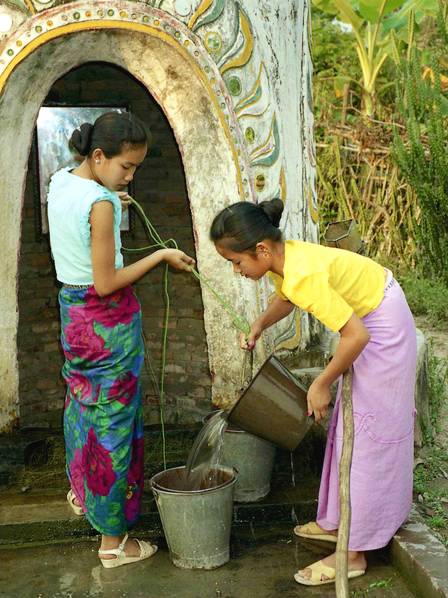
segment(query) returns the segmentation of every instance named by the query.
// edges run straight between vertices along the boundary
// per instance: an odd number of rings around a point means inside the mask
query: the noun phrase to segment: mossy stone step
[[[65,493],[48,491],[17,494],[13,493],[3,494],[0,509],[0,548],[5,547],[81,539],[97,535],[85,518],[75,516],[66,502]],[[306,477],[296,481],[295,487],[286,477],[278,480],[267,497],[255,503],[234,503],[233,514],[233,525],[288,523],[294,524],[296,520],[305,521],[315,516],[318,477]],[[141,519],[134,530],[142,535],[152,537],[159,537],[163,535],[161,524],[155,501],[150,490],[145,490]]]

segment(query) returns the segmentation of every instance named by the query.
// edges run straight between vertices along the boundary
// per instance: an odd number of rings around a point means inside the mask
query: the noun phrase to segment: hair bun
[[[87,156],[91,149],[91,142],[93,130],[93,125],[89,123],[84,123],[77,129],[73,133],[70,140],[70,145],[82,156]]]
[[[284,207],[283,202],[278,198],[274,198],[274,199],[266,201],[261,202],[258,206],[266,215],[272,224],[274,226],[278,228],[279,226]]]

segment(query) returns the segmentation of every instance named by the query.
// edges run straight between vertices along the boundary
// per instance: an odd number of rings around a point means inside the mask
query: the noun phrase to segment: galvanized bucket
[[[261,499],[269,493],[276,448],[273,444],[239,428],[229,425],[225,431],[222,452],[222,461],[223,465],[236,469],[238,476],[235,486],[234,500],[238,502],[253,502]],[[204,418],[204,423],[212,416],[214,412]]]
[[[160,472],[151,478],[150,483],[155,497],[173,564],[178,567],[186,569],[213,569],[227,563],[230,557],[229,551],[230,535],[233,510],[233,498],[236,474],[231,468],[219,468],[215,487],[199,490],[186,490],[185,467],[177,467]]]
[[[325,245],[348,250],[357,253],[363,253],[364,249],[364,244],[360,236],[355,220],[351,219],[334,222],[329,224],[325,230],[324,237]]]
[[[307,390],[275,356],[270,356],[265,362],[251,382],[249,386],[232,408],[228,415],[228,421],[235,426],[275,444],[283,448],[291,451],[295,449],[312,425],[313,419],[307,416]]]

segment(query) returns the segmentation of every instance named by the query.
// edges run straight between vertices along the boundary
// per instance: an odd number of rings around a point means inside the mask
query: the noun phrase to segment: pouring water
[[[213,415],[205,424],[197,436],[191,449],[187,460],[185,473],[187,490],[193,490],[204,489],[214,487],[217,483],[217,473],[219,469],[224,438],[224,433],[227,427],[227,415],[224,410],[220,410]]]

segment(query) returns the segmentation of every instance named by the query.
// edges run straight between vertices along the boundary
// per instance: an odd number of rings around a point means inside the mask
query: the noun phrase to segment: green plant
[[[351,598],[363,598],[369,595],[371,590],[380,589],[388,589],[392,587],[392,578],[387,578],[389,579],[380,580],[370,583],[366,589],[360,590],[355,590],[350,593]]]
[[[448,454],[445,446],[433,443],[427,445],[421,453],[421,457],[417,460],[414,469],[414,491],[416,495],[416,503],[427,524],[434,532],[434,533],[448,549],[448,514],[444,506],[448,500],[448,491],[444,489],[445,485],[443,482],[439,487],[438,480],[446,480],[448,465]]]
[[[348,102],[358,104],[357,97],[351,97],[350,90],[348,82],[359,77],[356,51],[353,45],[353,35],[349,32],[345,32],[332,22],[332,17],[312,6],[312,41],[314,114],[316,124],[315,133],[318,140],[325,139],[326,127],[319,124],[329,120],[336,121],[345,121],[346,115]]]
[[[361,75],[359,81],[346,76],[346,80],[357,84],[361,89],[363,113],[371,118],[375,112],[375,105],[378,92],[378,78],[381,70],[388,57],[397,60],[399,38],[412,42],[413,29],[409,27],[409,23],[422,20],[427,14],[435,14],[437,7],[437,0],[426,0],[424,4],[419,0],[312,0],[315,7],[336,17],[351,27],[353,34]],[[392,84],[388,82],[383,85],[383,89],[388,87]]]
[[[358,2],[346,0],[342,3],[331,0],[315,0],[313,8],[313,57],[316,74],[314,81],[315,113],[315,130],[317,150],[317,192],[319,200],[319,214],[322,233],[329,221],[355,217],[362,237],[366,241],[369,255],[376,258],[382,263],[394,262],[394,271],[412,268],[421,278],[434,276],[433,268],[429,272],[424,252],[425,244],[420,241],[422,207],[417,198],[416,190],[391,154],[394,140],[394,126],[400,131],[407,147],[406,128],[400,119],[397,123],[396,91],[403,96],[402,86],[388,87],[389,91],[381,96],[382,102],[376,105],[382,120],[366,119],[359,111],[359,100],[349,83],[359,77],[360,69],[355,50],[355,33],[341,31],[338,25],[333,22],[333,16],[342,19],[342,13],[335,7],[349,4],[361,20],[361,11],[381,7],[380,1]],[[425,14],[433,13],[438,2],[424,3],[424,10],[419,10],[423,3],[396,1],[395,6],[399,8],[387,13],[392,4],[385,5],[384,14],[377,40],[388,38],[386,46],[377,46],[390,53],[381,70],[381,82],[377,79],[377,95],[387,75],[389,82],[397,78],[396,62],[409,41],[412,48],[424,48],[427,41],[438,53],[436,62],[443,66],[446,61],[446,31],[441,28],[440,22],[445,22],[448,5],[439,12],[437,19],[423,18]],[[429,293],[428,307],[423,309],[433,318],[447,316],[437,280],[434,293]],[[431,79],[437,77],[426,61],[426,50],[419,51],[422,57],[421,69],[415,76],[423,86],[432,87]],[[367,34],[368,26],[365,18],[362,33]],[[426,109],[418,114],[419,120],[425,117]],[[390,24],[397,24],[397,29],[391,29]],[[399,41],[406,33],[406,41]]]
[[[393,157],[398,165],[402,174],[417,195],[419,206],[419,216],[416,220],[416,237],[420,265],[426,276],[438,278],[448,284],[448,129],[448,100],[443,89],[440,68],[446,61],[446,52],[448,44],[447,10],[440,5],[436,22],[438,33],[438,41],[429,66],[425,64],[424,52],[414,47],[398,68],[397,87],[397,95],[400,99],[397,106],[400,117],[405,127],[396,127],[394,132]]]
[[[344,138],[334,133],[332,139],[318,145],[317,169],[317,191],[319,199],[319,215],[322,223],[321,232],[325,231],[325,224],[332,221],[352,218],[356,220],[361,236],[367,244],[369,255],[383,261],[398,260],[407,263],[408,267],[413,266],[414,246],[414,216],[415,196],[411,189],[403,182],[397,167],[390,159],[389,150],[372,145],[385,137],[383,144],[387,145],[387,137],[380,126],[372,126],[369,131],[374,139],[362,145],[354,140],[356,132],[347,128]],[[350,133],[354,139],[348,138]]]
[[[448,499],[448,490],[446,484],[448,465],[448,454],[444,441],[437,440],[440,424],[440,417],[442,410],[448,399],[447,391],[448,371],[448,360],[436,358],[430,345],[428,365],[428,400],[432,429],[430,433],[426,432],[426,444],[415,463],[414,472],[414,490],[417,496],[417,503],[428,525],[432,528],[439,539],[448,547],[448,514],[444,506]]]
[[[440,529],[446,527],[447,520],[446,516],[442,515],[433,515],[428,521],[429,525],[433,528],[438,528]]]
[[[408,272],[399,278],[412,312],[416,315],[426,315],[433,324],[439,323],[442,321],[448,321],[448,305],[447,301],[448,293],[448,287],[443,280],[420,276],[416,276],[415,272]]]
[[[436,357],[430,346],[430,356],[428,362],[428,386],[429,400],[430,420],[434,430],[438,430],[440,423],[440,414],[443,406],[447,401],[448,364],[447,360]]]
[[[401,71],[401,86],[403,90],[403,100],[399,105],[406,131],[404,137],[396,130],[393,155],[403,175],[418,196],[420,211],[420,219],[416,231],[422,265],[429,267],[432,274],[448,283],[448,120],[444,105],[444,96],[441,89],[437,62],[433,60],[434,83],[421,78],[422,69],[421,58],[416,51],[409,61],[403,63]]]

